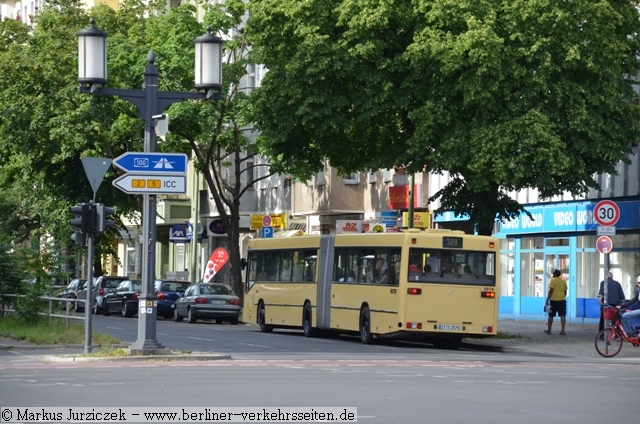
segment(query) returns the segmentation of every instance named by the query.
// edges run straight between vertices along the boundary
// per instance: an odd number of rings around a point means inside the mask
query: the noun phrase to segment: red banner
[[[204,274],[203,278],[203,282],[206,283],[210,282],[215,275],[229,259],[228,252],[224,248],[220,247],[213,251],[207,263]]]
[[[388,188],[389,204],[389,209],[403,210],[408,209],[410,196],[409,197],[410,185],[404,185],[402,186],[391,186]],[[414,185],[414,206],[415,208],[419,207],[420,194],[418,185]]]

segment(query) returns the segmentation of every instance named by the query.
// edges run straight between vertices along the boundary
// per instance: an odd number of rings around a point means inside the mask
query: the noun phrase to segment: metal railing
[[[39,315],[48,317],[49,324],[52,323],[53,318],[61,318],[65,319],[65,325],[68,329],[69,324],[69,320],[76,320],[85,321],[85,313],[77,317],[74,313],[70,314],[71,310],[71,306],[70,303],[75,303],[79,301],[74,298],[65,298],[57,297],[43,296],[39,299],[48,302],[48,312],[38,312]],[[25,295],[4,294],[0,303],[0,317],[4,317],[15,313],[14,302],[7,302],[6,299],[16,299],[19,297],[25,297]],[[54,304],[60,304],[64,302],[65,303],[64,310],[64,314],[56,313],[59,311],[54,311]]]

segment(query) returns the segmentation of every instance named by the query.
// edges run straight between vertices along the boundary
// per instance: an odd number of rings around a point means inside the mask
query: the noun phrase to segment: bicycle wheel
[[[599,332],[596,338],[595,343],[595,347],[597,351],[601,356],[606,357],[612,357],[618,354],[622,347],[623,339],[612,327],[608,327]]]

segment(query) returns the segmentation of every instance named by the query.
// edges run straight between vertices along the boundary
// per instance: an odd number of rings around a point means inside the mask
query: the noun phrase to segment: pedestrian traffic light
[[[79,228],[82,233],[87,234],[91,233],[93,231],[94,223],[94,205],[90,203],[83,203],[80,205],[72,206],[69,208],[70,212],[76,215],[76,218],[69,221],[70,225],[74,227]]]
[[[77,245],[81,246],[85,246],[85,237],[83,233],[78,229],[77,229],[71,237],[71,240]]]
[[[115,208],[109,207],[103,204],[99,203],[95,205],[96,213],[95,215],[96,221],[95,225],[96,233],[100,233],[104,232],[106,228],[110,228],[115,225],[114,221],[107,219],[107,216],[115,214]]]

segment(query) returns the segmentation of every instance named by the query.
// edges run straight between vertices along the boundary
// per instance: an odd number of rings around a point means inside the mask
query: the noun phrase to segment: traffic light
[[[85,235],[77,229],[71,237],[71,240],[77,245],[81,246],[85,246]]]
[[[95,229],[96,233],[100,233],[104,232],[106,228],[110,228],[115,225],[114,221],[106,219],[108,215],[113,215],[115,212],[115,208],[109,207],[103,204],[99,203],[95,204],[95,208],[96,212],[95,217]]]
[[[92,233],[94,226],[94,205],[90,203],[83,203],[80,205],[72,206],[69,208],[70,212],[76,215],[76,218],[69,221],[70,225],[79,229],[82,233],[87,234]]]

